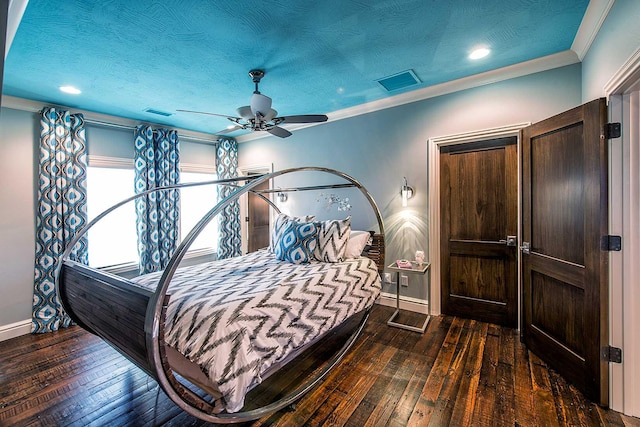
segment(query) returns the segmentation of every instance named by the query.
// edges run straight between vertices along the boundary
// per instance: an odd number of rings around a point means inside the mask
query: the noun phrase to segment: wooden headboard
[[[372,244],[366,256],[373,260],[377,264],[379,273],[382,273],[385,268],[385,244],[384,235],[380,234],[374,234],[372,240]]]

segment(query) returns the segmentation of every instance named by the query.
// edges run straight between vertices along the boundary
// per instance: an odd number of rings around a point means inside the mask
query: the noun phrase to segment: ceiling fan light
[[[246,120],[250,120],[254,118],[255,116],[252,112],[252,111],[250,106],[243,106],[236,109],[238,115]]]
[[[264,116],[265,116],[270,112],[272,103],[272,99],[271,98],[260,93],[254,93],[251,98],[251,110],[254,116],[259,112]]]
[[[264,117],[264,121],[268,122],[273,120],[277,115],[277,111],[273,109],[270,109],[268,113]]]

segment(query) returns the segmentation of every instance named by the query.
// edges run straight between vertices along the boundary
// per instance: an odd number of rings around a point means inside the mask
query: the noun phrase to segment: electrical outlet
[[[401,286],[408,287],[408,276],[403,274],[403,275],[400,276],[400,282]]]
[[[387,283],[391,283],[392,279],[391,278],[391,273],[383,273],[383,282]]]

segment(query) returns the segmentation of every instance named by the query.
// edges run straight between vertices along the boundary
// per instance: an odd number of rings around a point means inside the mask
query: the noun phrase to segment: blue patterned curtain
[[[241,255],[241,238],[239,202],[235,201],[227,206],[219,215],[219,243],[217,255],[218,259],[228,258]],[[219,138],[216,153],[216,159],[217,175],[219,179],[234,178],[238,176],[238,159],[237,140],[229,138]],[[234,189],[228,186],[218,186],[218,201],[228,196]]]
[[[140,259],[140,274],[163,270],[166,266],[179,242],[179,190],[169,190],[153,192],[147,196],[136,199],[136,210],[137,216],[136,223],[138,239],[138,251]],[[139,125],[135,131],[135,154],[134,158],[135,172],[135,189],[136,195],[151,188],[178,184],[180,175],[179,166],[179,144],[177,131],[164,129],[155,130],[148,126]]]
[[[74,234],[88,222],[86,204],[86,178],[87,156],[83,115],[46,107],[41,113],[41,128],[39,152],[38,208],[36,214],[36,236],[34,289],[32,319],[32,333],[40,333],[54,331],[71,324],[71,320],[62,307],[55,289],[55,271],[59,263],[59,259]],[[87,241],[84,237],[74,248],[71,258],[84,264],[88,263]]]

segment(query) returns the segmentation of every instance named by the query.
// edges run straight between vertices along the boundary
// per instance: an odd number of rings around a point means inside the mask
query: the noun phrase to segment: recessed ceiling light
[[[469,58],[473,60],[482,58],[488,56],[491,51],[490,49],[483,47],[482,48],[478,48],[473,50],[469,55]]]
[[[82,92],[78,89],[72,86],[61,86],[59,89],[63,92],[70,94],[76,95],[81,93]]]

